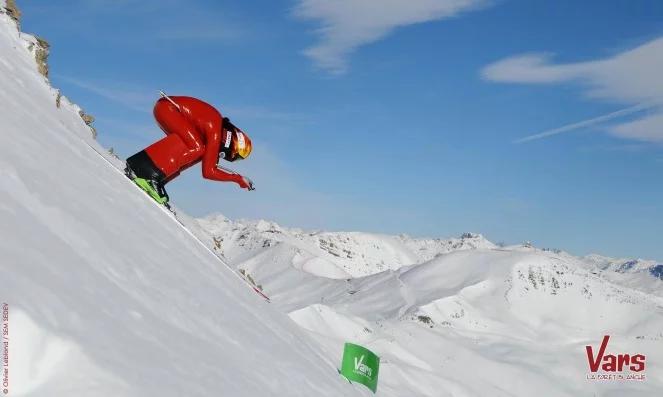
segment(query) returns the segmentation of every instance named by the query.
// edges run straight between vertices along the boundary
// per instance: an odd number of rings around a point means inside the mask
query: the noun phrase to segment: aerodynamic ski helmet
[[[226,160],[232,162],[238,160],[246,159],[250,154],[252,150],[252,143],[247,134],[230,122],[229,118],[223,118],[223,127],[226,132],[226,136],[221,148],[221,153]]]

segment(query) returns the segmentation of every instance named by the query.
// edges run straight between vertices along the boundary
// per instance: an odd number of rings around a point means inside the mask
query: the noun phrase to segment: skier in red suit
[[[162,98],[157,101],[154,110],[154,116],[158,124],[167,136],[127,159],[127,175],[139,184],[136,178],[150,184],[167,205],[168,197],[163,186],[189,167],[202,161],[202,176],[209,180],[235,182],[242,188],[253,190],[252,180],[218,165],[220,158],[232,162],[248,157],[252,149],[251,140],[243,131],[235,126],[217,110],[206,102],[195,98],[183,96],[167,96],[163,94]],[[161,201],[152,195],[157,201]]]

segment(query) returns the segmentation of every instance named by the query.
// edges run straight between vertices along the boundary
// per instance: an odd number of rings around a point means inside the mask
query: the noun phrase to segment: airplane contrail
[[[600,123],[624,116],[650,108],[652,105],[643,103],[616,111],[600,116],[582,121],[570,124],[518,139],[512,142],[518,144],[549,137],[555,135]]]

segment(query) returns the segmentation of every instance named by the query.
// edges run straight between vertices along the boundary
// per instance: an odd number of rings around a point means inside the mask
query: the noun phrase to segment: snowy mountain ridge
[[[616,258],[595,254],[577,257],[561,250],[539,249],[528,243],[510,246],[499,246],[491,242],[480,234],[466,233],[457,238],[413,238],[404,234],[391,235],[356,232],[339,232],[307,231],[297,228],[287,228],[266,220],[241,220],[233,221],[220,214],[213,214],[196,220],[197,224],[214,238],[214,247],[233,261],[236,257],[249,254],[260,248],[265,248],[284,243],[296,245],[302,254],[313,255],[318,260],[329,262],[339,269],[338,278],[366,276],[388,270],[396,270],[402,267],[420,264],[454,251],[485,249],[519,250],[529,252],[540,252],[580,261],[586,266],[597,272],[614,272],[624,274],[638,274],[645,281],[652,277],[663,281],[663,263],[652,260]],[[236,244],[230,242],[235,240],[243,240]]]
[[[253,221],[240,220],[234,222],[219,214],[215,214],[198,220],[199,225],[213,235],[218,249],[224,246],[224,241],[240,241],[231,248],[221,250],[227,258],[232,258],[257,249],[286,243],[296,247],[298,267],[311,271],[326,268],[326,272],[314,274],[334,278],[360,277],[422,263],[448,252],[471,249],[492,249],[497,247],[479,234],[465,233],[460,238],[438,239],[412,238],[406,235],[395,236],[356,232],[334,232],[306,231],[299,229],[282,227],[275,223],[263,220]],[[318,266],[309,266],[310,261],[316,262]]]
[[[648,271],[653,277],[662,278],[662,270],[663,266],[658,262],[653,260],[620,258],[612,258],[596,254],[592,254],[582,258],[587,261],[594,264],[603,270],[610,270],[621,273],[638,272]]]
[[[647,383],[593,383],[585,379],[588,364],[584,346],[595,344],[607,333],[612,336],[610,344],[625,351],[646,351],[651,358],[663,355],[663,299],[660,295],[661,280],[651,274],[656,262],[636,261],[639,266],[622,266],[626,261],[597,256],[577,257],[558,250],[537,249],[528,244],[500,248],[479,235],[467,234],[457,239],[423,239],[352,232],[348,233],[305,232],[299,229],[288,229],[267,221],[231,221],[220,215],[197,219],[196,232],[234,266],[243,271],[272,298],[275,304],[315,338],[331,357],[340,360],[337,343],[348,340],[368,346],[382,357],[384,366],[381,372],[381,395],[445,396],[530,395],[542,389],[550,396],[603,395],[656,395],[663,381],[656,371],[658,364],[649,362]]]

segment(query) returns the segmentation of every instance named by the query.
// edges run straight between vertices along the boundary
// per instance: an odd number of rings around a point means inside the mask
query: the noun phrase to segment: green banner
[[[361,346],[350,343],[346,343],[344,349],[342,364],[340,373],[350,381],[352,381],[363,384],[375,393],[377,388],[379,365],[379,357],[369,350]]]

